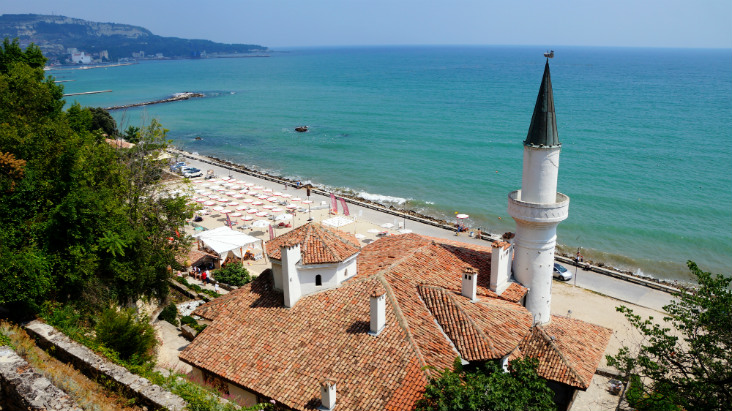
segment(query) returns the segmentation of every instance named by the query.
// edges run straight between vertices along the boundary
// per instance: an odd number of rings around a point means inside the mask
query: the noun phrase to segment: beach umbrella
[[[388,229],[390,229],[394,227],[394,224],[390,223],[383,223],[385,224],[381,224],[381,227]]]
[[[234,207],[239,205],[239,203],[234,201],[232,201],[228,203],[229,208],[230,207]]]
[[[203,203],[207,201],[207,199],[203,198],[199,198],[195,200],[195,201],[199,203]]]
[[[232,213],[232,210],[228,209],[222,209],[220,212],[223,214],[228,214]]]
[[[293,196],[290,194],[282,194],[281,197],[284,198],[290,198]]]
[[[217,206],[212,208],[214,209],[212,210],[220,212],[225,209],[224,208],[223,206]]]
[[[212,206],[216,204],[214,201],[208,200],[209,201],[205,201],[203,204],[207,206]]]
[[[267,188],[263,190],[265,193],[271,193],[274,191],[270,188]]]
[[[298,206],[293,204],[288,205],[285,207],[288,209],[292,209],[290,210],[298,208]]]
[[[236,206],[236,210],[242,211],[247,210],[248,206],[246,205],[241,205],[237,207]]]
[[[465,214],[457,214],[456,217],[458,219],[465,219],[469,218],[469,215]]]
[[[366,238],[366,236],[362,234],[358,233],[354,235],[357,239],[362,240]]]
[[[292,219],[292,215],[290,214],[281,214],[274,219],[277,221],[281,221],[290,220]]]
[[[242,203],[250,204],[254,202],[254,200],[250,198],[242,200]]]
[[[254,221],[252,224],[253,227],[265,227],[269,226],[269,222],[268,222],[264,220],[256,220],[258,221]]]
[[[272,205],[265,205],[261,207],[264,209],[269,210],[270,210],[274,208],[274,206]]]
[[[283,209],[278,207],[275,207],[271,209],[271,212],[276,213],[278,213],[284,211]]]
[[[253,217],[249,216],[243,216],[241,219],[241,220],[246,222],[248,221],[252,221],[253,219]]]
[[[412,233],[412,230],[410,229],[401,229],[397,231],[401,234],[405,234]]]
[[[237,212],[233,213],[232,214],[231,212],[230,217],[241,217],[242,215],[241,213]]]
[[[278,192],[274,192],[273,191],[272,196],[282,196],[283,194],[283,193],[276,191]]]
[[[255,214],[259,212],[259,210],[255,208],[252,208],[245,211],[249,214]]]
[[[278,198],[274,196],[270,196],[272,197],[268,197],[266,200],[270,202],[274,202],[278,201]]]
[[[258,212],[256,215],[256,216],[261,217],[266,217],[270,214],[267,212],[261,211],[263,212]]]
[[[261,201],[253,201],[252,205],[256,206],[260,206],[264,203]]]
[[[232,195],[233,198],[240,199],[244,197],[242,194],[238,193]]]
[[[252,187],[256,184],[252,183],[245,183],[244,185],[247,187]]]
[[[302,203],[305,204],[311,204],[314,202],[311,200],[303,200]]]
[[[367,232],[375,234],[377,234],[381,232],[382,231],[374,228],[371,229],[368,229]]]
[[[256,185],[253,187],[257,190],[262,190],[264,187],[260,185]]]

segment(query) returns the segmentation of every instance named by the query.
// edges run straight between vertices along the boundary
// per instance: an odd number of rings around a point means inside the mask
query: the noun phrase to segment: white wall
[[[247,390],[235,385],[228,383],[228,387],[229,393],[239,405],[246,407],[251,407],[258,404],[257,395]]]
[[[524,154],[522,178],[521,200],[527,202],[544,204],[547,203],[552,203],[556,202],[557,182],[561,147],[543,148],[524,146]]]

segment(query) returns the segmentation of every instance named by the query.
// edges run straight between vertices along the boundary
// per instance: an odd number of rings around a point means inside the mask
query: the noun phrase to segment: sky
[[[158,35],[205,39],[226,43],[258,44],[274,49],[317,46],[420,45],[534,45],[549,48],[563,46],[662,47],[701,48],[732,48],[732,1],[726,0],[466,0],[219,0],[208,2],[197,0],[130,0],[110,2],[95,0],[2,0],[1,13],[11,14],[28,13],[61,15],[95,21],[120,23],[141,26]]]

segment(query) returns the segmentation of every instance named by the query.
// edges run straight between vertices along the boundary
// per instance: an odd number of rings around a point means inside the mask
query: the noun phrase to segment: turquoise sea
[[[51,71],[58,80],[75,80],[64,84],[67,93],[111,89],[111,93],[70,97],[66,101],[104,107],[161,99],[182,91],[203,92],[206,98],[113,112],[121,128],[160,119],[179,148],[229,160],[280,175],[300,179],[450,220],[456,212],[470,214],[470,225],[497,233],[513,230],[514,223],[506,211],[508,192],[521,187],[522,142],[528,129],[545,62],[540,47],[414,47],[298,49],[274,52],[269,57],[160,61],[103,69]],[[599,48],[559,48],[550,62],[560,140],[562,147],[558,189],[571,197],[569,218],[558,227],[558,241],[568,253],[581,247],[586,258],[666,279],[687,279],[686,260],[695,260],[704,270],[729,274],[732,266],[732,51],[724,50]],[[297,125],[309,125],[308,133],[295,133]]]

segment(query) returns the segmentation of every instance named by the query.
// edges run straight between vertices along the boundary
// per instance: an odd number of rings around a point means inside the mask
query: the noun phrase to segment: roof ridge
[[[323,233],[331,234],[321,225],[316,229],[315,227],[313,230],[315,234],[320,241],[323,246],[327,251],[331,255],[332,261],[336,261],[339,257],[335,251],[331,248],[328,242]]]
[[[463,308],[457,301],[454,296],[455,290],[449,290],[453,293],[446,293],[453,303],[462,314],[466,316],[471,325],[476,329],[478,333],[486,342],[492,354],[497,355],[497,351],[491,339]],[[441,287],[440,288],[445,289]]]
[[[334,237],[334,240],[336,240],[345,245],[355,246],[360,249],[360,245],[356,243],[356,244],[352,243],[334,231],[326,227],[321,224],[320,228],[331,237]],[[344,231],[342,231],[345,234],[349,234]],[[336,257],[340,259],[340,256]],[[335,251],[334,254],[335,256]]]
[[[402,328],[406,335],[406,339],[412,347],[420,364],[420,368],[428,379],[430,376],[425,368],[428,365],[419,347],[414,340],[414,337],[411,332],[408,322],[401,309],[394,294],[394,292],[391,286],[381,273],[373,275],[380,281],[386,292],[386,295],[392,307],[398,323]]]
[[[552,348],[559,356],[572,374],[583,386],[589,386],[584,380],[574,368],[568,361],[554,341],[543,328],[541,325],[534,325],[537,329],[542,337]]]
[[[424,244],[412,249],[412,252],[409,252],[397,260],[394,261],[375,273],[373,274],[376,275],[382,274],[386,271],[389,271],[392,267],[398,266],[407,259],[412,257],[418,251],[419,251],[430,244],[429,242],[426,244]]]

